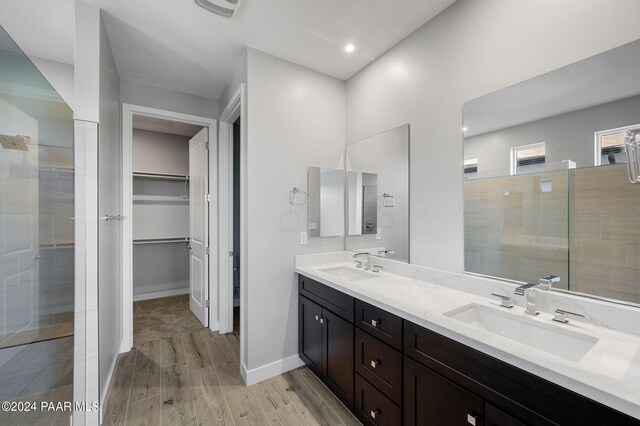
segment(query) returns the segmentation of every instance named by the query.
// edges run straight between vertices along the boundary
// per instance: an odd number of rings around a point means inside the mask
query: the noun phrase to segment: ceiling
[[[135,129],[152,131],[190,137],[194,136],[204,127],[187,123],[176,121],[147,116],[137,115],[133,115],[132,126]]]
[[[245,45],[343,80],[347,79],[455,1],[445,0],[244,0],[237,15],[230,19],[215,15],[195,5],[192,0],[85,0],[104,9],[107,30],[121,78],[164,88],[215,98],[219,98],[241,58]],[[28,54],[65,63],[73,63],[73,0],[0,0],[0,22]],[[357,46],[353,53],[347,54],[343,48],[348,42]]]
[[[464,106],[464,117],[465,137],[470,137],[579,110],[638,95],[640,94],[640,81],[636,64],[640,63],[640,41],[635,41],[556,70],[467,102]]]

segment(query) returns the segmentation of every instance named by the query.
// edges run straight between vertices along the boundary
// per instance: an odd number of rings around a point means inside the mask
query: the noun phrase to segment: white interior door
[[[189,186],[190,226],[190,309],[194,314],[204,325],[208,327],[208,308],[209,290],[208,263],[209,259],[208,250],[208,185],[208,129],[204,128],[189,141],[189,168],[190,182]]]

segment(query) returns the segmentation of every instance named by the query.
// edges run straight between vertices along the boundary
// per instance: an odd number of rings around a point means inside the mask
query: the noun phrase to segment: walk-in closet
[[[197,288],[206,284],[203,277],[199,275],[199,262],[204,262],[205,256],[196,256],[194,261],[194,243],[191,239],[195,232],[201,234],[201,223],[207,214],[205,194],[207,170],[206,142],[207,127],[141,115],[134,115],[132,134],[132,217],[133,249],[133,302],[188,294],[193,291],[192,285],[194,280],[198,282]],[[146,328],[144,324],[134,324],[134,329]]]

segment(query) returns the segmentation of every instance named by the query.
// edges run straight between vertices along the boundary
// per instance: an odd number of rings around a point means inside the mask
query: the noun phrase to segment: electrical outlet
[[[302,231],[300,234],[300,244],[302,245],[306,245],[308,240],[308,235],[306,231]]]

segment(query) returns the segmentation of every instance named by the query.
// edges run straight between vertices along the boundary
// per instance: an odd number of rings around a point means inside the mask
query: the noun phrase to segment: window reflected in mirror
[[[627,302],[640,303],[640,264],[637,254],[640,248],[640,185],[636,184],[640,174],[640,79],[636,76],[640,58],[640,40],[620,47],[465,103],[463,107],[465,216],[465,271],[522,282],[537,282],[540,277],[553,274],[561,277],[560,289]]]

